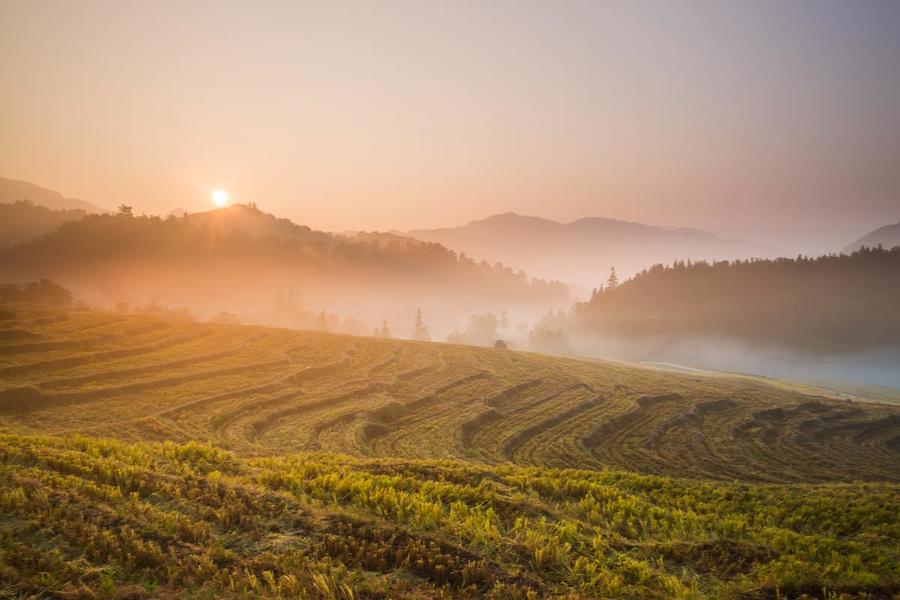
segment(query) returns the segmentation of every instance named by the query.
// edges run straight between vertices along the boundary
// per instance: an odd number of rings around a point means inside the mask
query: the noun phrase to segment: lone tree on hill
[[[126,205],[122,204],[119,205],[117,215],[125,217],[133,217],[133,207]]]

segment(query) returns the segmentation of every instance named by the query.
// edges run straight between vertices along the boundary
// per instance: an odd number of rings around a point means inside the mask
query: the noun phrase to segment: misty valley
[[[900,387],[900,317],[897,310],[899,252],[860,243],[840,255],[792,259],[683,260],[674,248],[646,256],[646,260],[673,258],[668,266],[653,263],[620,282],[615,266],[597,270],[592,291],[577,283],[533,278],[520,269],[397,233],[361,232],[334,234],[316,231],[262,211],[254,205],[236,205],[205,212],[163,218],[49,209],[26,200],[0,205],[7,232],[0,242],[0,275],[7,282],[50,280],[72,291],[79,301],[106,309],[204,321],[208,320],[334,332],[490,346],[500,340],[512,348],[563,355],[679,365],[684,367],[762,375],[839,386]],[[521,225],[519,215],[503,217],[488,234],[484,230],[489,220],[473,223],[479,239],[490,238],[498,253],[514,261],[521,231],[506,241],[510,229]],[[620,243],[612,253],[620,258],[630,250]],[[568,250],[578,254],[584,243],[579,240]],[[626,264],[645,258],[636,253]]]
[[[866,246],[814,259],[672,260],[620,277],[615,268],[589,293],[577,284],[532,278],[521,270],[398,233],[322,233],[241,203],[195,214],[140,216],[123,204],[116,213],[52,210],[24,199],[0,205],[6,228],[0,258],[0,390],[0,502],[5,520],[0,574],[17,596],[94,597],[434,597],[807,597],[888,598],[898,592],[900,473],[900,247]]]
[[[584,1],[298,0],[5,0],[0,5],[0,334],[0,600],[900,600],[900,2],[880,0],[594,0]]]

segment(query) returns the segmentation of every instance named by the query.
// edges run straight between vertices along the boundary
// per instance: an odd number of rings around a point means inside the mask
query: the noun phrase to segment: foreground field
[[[89,311],[57,311],[24,306],[6,306],[0,316],[0,430],[15,434],[80,433],[134,441],[205,441],[246,456],[275,455],[298,451],[326,451],[364,457],[454,458],[492,465],[513,464],[558,467],[629,469],[640,473],[755,482],[900,481],[900,407],[819,396],[762,380],[645,369],[622,364],[582,361],[500,350],[242,326],[166,322],[154,318]]]
[[[893,598],[900,590],[900,519],[897,484],[770,485],[691,481],[613,471],[600,472],[507,466],[489,467],[454,461],[362,460],[323,454],[246,458],[203,444],[133,444],[87,437],[29,437],[0,435],[0,595],[69,598],[222,597],[396,598],[482,597],[503,598],[795,598],[807,593],[819,597]]]
[[[896,598],[900,586],[900,407],[816,395],[816,391],[750,378],[645,369],[625,364],[580,361],[507,351],[251,327],[178,322],[91,311],[59,311],[19,305],[0,309],[0,597],[109,598],[255,597],[376,598],[492,597],[497,598]]]

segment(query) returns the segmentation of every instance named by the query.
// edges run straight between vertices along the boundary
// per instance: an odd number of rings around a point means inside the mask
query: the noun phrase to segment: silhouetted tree
[[[124,204],[120,204],[117,212],[118,216],[127,217],[133,217],[133,207]]]
[[[611,290],[615,289],[619,285],[618,278],[616,273],[615,266],[611,267],[611,271],[606,284],[606,289]]]
[[[390,331],[387,319],[384,319],[381,329],[376,328],[374,334],[375,337],[390,338],[392,337],[391,331]]]
[[[425,326],[422,314],[421,309],[417,309],[415,319],[413,335],[413,339],[421,341],[431,341],[430,333],[427,327]]]

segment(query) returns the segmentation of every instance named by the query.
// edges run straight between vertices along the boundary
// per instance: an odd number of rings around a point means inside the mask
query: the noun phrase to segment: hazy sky
[[[814,240],[819,248],[839,246],[874,227],[900,220],[900,1],[887,1],[547,2],[456,1],[280,2],[117,2],[0,0],[0,176],[25,179],[110,208],[124,201],[147,213],[208,208],[210,189],[225,187],[236,201],[256,201],[264,209],[325,230],[446,226],[508,210],[565,220],[592,214],[673,226],[691,225],[796,247],[796,240]]]

